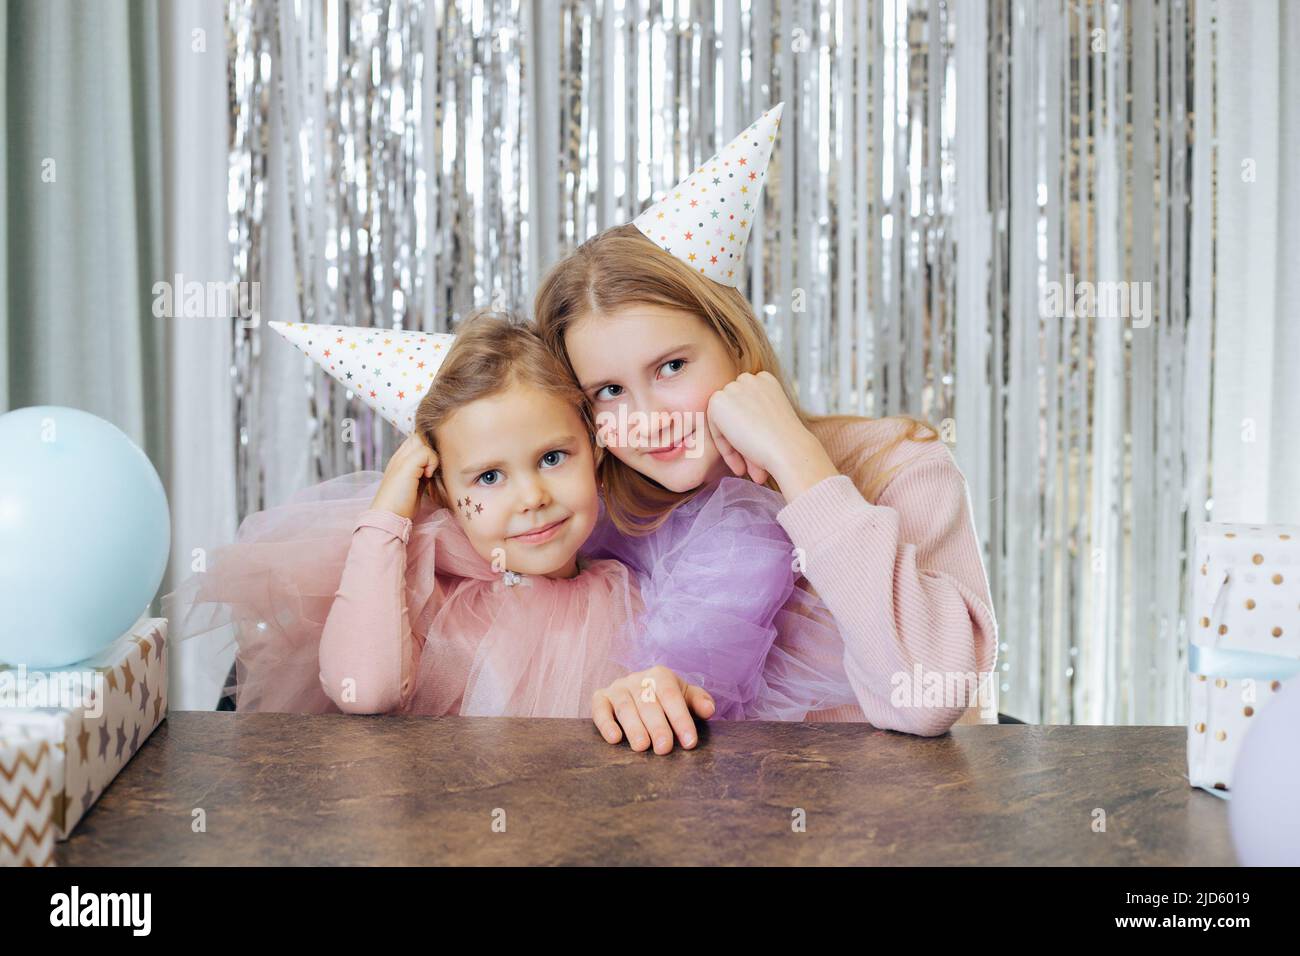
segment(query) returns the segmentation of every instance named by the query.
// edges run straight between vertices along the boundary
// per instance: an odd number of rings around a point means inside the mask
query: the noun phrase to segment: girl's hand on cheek
[[[707,720],[715,711],[714,701],[703,688],[688,684],[667,667],[657,666],[627,676],[596,692],[592,699],[592,718],[607,742],[617,745],[625,734],[632,749],[639,752],[653,744],[655,754],[665,754],[671,751],[674,737],[687,749],[693,748],[698,740],[692,713]]]
[[[756,374],[744,373],[711,396],[707,410],[710,432],[721,455],[736,476],[749,475],[754,482],[762,483],[772,474],[789,502],[806,487],[824,477],[838,473],[819,442],[803,424],[777,379],[768,371]]]
[[[439,466],[438,454],[417,434],[411,434],[394,453],[387,466],[379,488],[371,504],[371,510],[385,510],[406,518],[412,518],[418,501],[423,480],[431,478]]]

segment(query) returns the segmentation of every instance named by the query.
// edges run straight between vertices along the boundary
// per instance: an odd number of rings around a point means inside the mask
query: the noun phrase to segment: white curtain
[[[165,281],[228,281],[233,272],[227,203],[228,179],[226,40],[222,4],[201,0],[160,0],[158,37],[161,69],[163,223],[161,276]],[[170,476],[168,491],[172,524],[172,555],[161,595],[202,565],[209,553],[233,538],[236,529],[234,413],[233,409],[231,322],[217,318],[155,319],[165,328],[168,424],[167,461]],[[221,689],[213,681],[214,667],[198,665],[200,656],[221,655],[221,634],[171,647],[169,667],[170,706],[176,709],[213,709]]]
[[[1220,0],[1215,26],[1215,127],[1210,134],[1218,171],[1218,194],[1211,208],[1193,209],[1193,222],[1212,236],[1214,260],[1210,295],[1214,329],[1212,380],[1197,385],[1213,392],[1213,509],[1206,515],[1216,521],[1300,523],[1300,313],[1300,184],[1295,176],[1300,149],[1300,5],[1290,0]]]
[[[35,404],[60,404],[82,408],[115,423],[154,458],[165,443],[164,405],[166,394],[161,328],[152,320],[148,288],[161,267],[157,26],[156,5],[119,2],[83,4],[67,0],[14,0],[0,7],[0,28],[3,32],[5,175],[0,183],[5,261],[0,277],[5,313],[0,342],[4,350],[0,411]]]

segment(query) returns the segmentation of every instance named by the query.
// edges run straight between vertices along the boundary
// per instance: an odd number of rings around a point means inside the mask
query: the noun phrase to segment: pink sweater
[[[877,727],[928,736],[943,734],[955,723],[995,722],[995,715],[979,711],[973,694],[938,705],[923,699],[917,675],[936,675],[961,693],[963,675],[982,675],[995,669],[997,630],[963,476],[943,443],[904,441],[886,457],[885,471],[895,470],[874,506],[845,473],[831,477],[806,490],[778,513],[778,520],[802,555],[804,576],[833,613],[842,641],[826,647],[798,646],[778,634],[777,643],[798,657],[840,656],[859,703],[808,714],[814,721],[866,721]],[[405,547],[412,521],[391,513],[371,510],[359,518],[337,594],[324,628],[320,645],[321,684],[341,710],[370,714],[405,708],[424,637],[413,634],[404,599]],[[889,420],[859,420],[850,422],[815,422],[811,427],[839,469],[847,473],[897,432]],[[338,699],[345,674],[367,691],[355,702]]]

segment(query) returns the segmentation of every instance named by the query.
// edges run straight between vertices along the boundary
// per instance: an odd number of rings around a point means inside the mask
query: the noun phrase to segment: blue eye
[[[620,385],[611,384],[598,389],[594,396],[596,401],[605,400],[601,398],[602,393],[607,389],[623,389]],[[612,398],[617,397],[616,395],[611,395],[606,398]]]
[[[495,469],[485,472],[476,479],[474,483],[484,486],[492,486],[499,482],[495,480],[485,482],[484,479],[492,475],[498,475],[499,471]]]
[[[667,362],[660,367],[660,371],[674,365],[679,366],[672,374],[673,375],[677,374],[686,363],[686,359],[674,359]]]
[[[552,450],[542,456],[541,461],[549,467],[555,467],[568,457],[570,453],[562,450]],[[548,459],[554,459],[555,456],[564,456],[558,459],[548,462]]]

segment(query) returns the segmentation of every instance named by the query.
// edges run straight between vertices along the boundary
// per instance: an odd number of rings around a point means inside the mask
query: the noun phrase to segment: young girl
[[[794,590],[789,541],[774,521],[780,497],[747,481],[728,480],[678,513],[666,536],[620,548],[633,570],[616,560],[579,556],[602,512],[595,474],[604,450],[596,447],[583,395],[531,327],[490,313],[467,319],[414,415],[414,433],[396,452],[382,476],[366,471],[313,486],[285,505],[252,515],[211,570],[188,581],[171,603],[223,608],[237,628],[236,709],[319,712],[590,716],[593,694],[633,666],[671,665],[675,676],[639,688],[635,707],[659,697],[697,715],[800,717],[809,709],[850,693],[846,679],[805,669],[765,678],[763,663]],[[825,609],[806,602],[805,629],[833,628]],[[177,631],[185,638],[210,630],[212,620],[187,616]],[[672,726],[685,746],[695,743],[689,715]],[[657,571],[643,594],[637,568]]]

